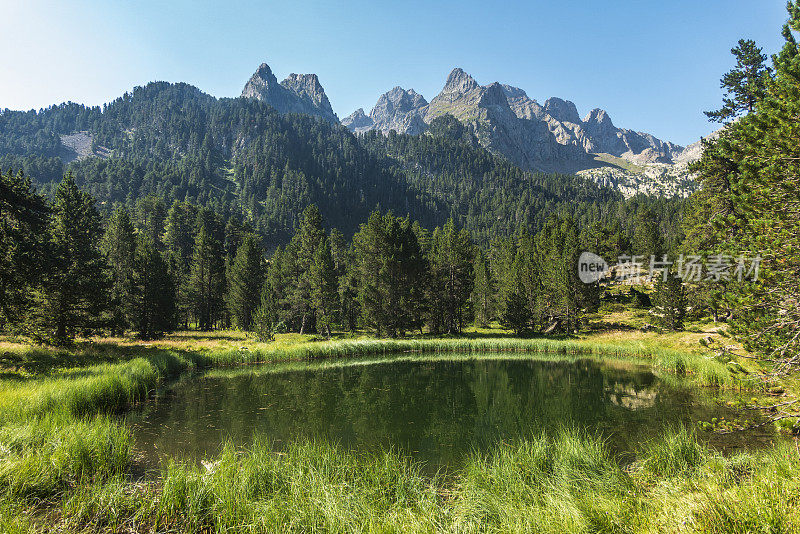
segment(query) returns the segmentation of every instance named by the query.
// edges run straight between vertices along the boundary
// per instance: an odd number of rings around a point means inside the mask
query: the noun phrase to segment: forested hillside
[[[256,98],[216,99],[187,84],[154,82],[128,93],[102,108],[67,103],[36,112],[0,112],[0,169],[23,170],[45,195],[52,195],[56,183],[70,170],[79,186],[97,199],[102,212],[109,214],[117,203],[133,209],[146,198],[167,208],[176,200],[206,207],[226,218],[248,223],[263,239],[268,249],[288,242],[305,207],[318,205],[326,225],[351,236],[376,207],[411,217],[425,227],[441,226],[450,216],[484,245],[496,236],[511,235],[521,224],[538,231],[550,214],[572,217],[583,227],[595,221],[607,222],[634,219],[643,202],[663,215],[664,230],[674,227],[668,215],[680,208],[678,201],[636,199],[626,202],[615,192],[578,177],[524,172],[484,149],[450,116],[439,117],[428,135],[370,134],[358,138],[342,126],[302,114],[279,114]],[[77,154],[62,143],[61,136],[83,131],[91,143],[91,154]]]

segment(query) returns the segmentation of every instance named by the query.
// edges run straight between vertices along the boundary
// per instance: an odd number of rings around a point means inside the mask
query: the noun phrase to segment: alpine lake
[[[725,417],[730,420],[742,414],[728,406],[722,393],[697,387],[671,375],[659,377],[650,367],[617,361],[510,356],[472,355],[465,357],[451,356],[381,357],[341,361],[264,365],[229,371],[187,375],[157,391],[150,399],[124,414],[145,465],[155,473],[166,457],[197,461],[216,456],[227,442],[243,450],[259,435],[278,451],[292,441],[307,440],[330,443],[361,453],[392,449],[408,455],[430,473],[457,469],[469,454],[484,452],[543,432],[552,433],[564,426],[602,437],[621,463],[630,463],[645,442],[680,426],[696,429],[698,437],[725,453],[764,446],[774,440],[774,432],[765,429],[724,434],[703,431],[697,423]]]

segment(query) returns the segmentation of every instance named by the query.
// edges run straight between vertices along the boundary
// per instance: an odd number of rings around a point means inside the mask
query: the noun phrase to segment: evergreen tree
[[[36,293],[37,305],[31,323],[35,337],[60,343],[68,342],[77,334],[89,333],[102,327],[102,315],[106,308],[106,291],[109,284],[106,264],[99,247],[103,235],[100,216],[95,207],[93,198],[79,189],[71,175],[67,175],[57,187],[53,204],[48,233],[50,259],[43,275],[42,289]]]
[[[578,277],[578,259],[580,252],[577,228],[571,219],[553,219],[536,237],[536,249],[540,251],[539,270],[541,274],[543,300],[541,312],[546,332],[557,330],[572,332],[578,329],[581,323],[582,307],[585,298],[584,293],[585,289]]]
[[[527,311],[525,315],[529,323],[524,328],[536,329],[541,325],[544,314],[544,307],[548,301],[545,295],[542,282],[544,275],[542,261],[542,252],[538,250],[526,227],[522,226],[518,231],[515,253],[511,271],[508,275],[511,279],[510,283],[514,292],[519,291]],[[512,294],[513,299],[517,297]]]
[[[171,274],[177,287],[177,299],[178,315],[180,323],[187,328],[192,309],[189,288],[189,276],[191,267],[195,237],[195,226],[197,219],[197,209],[193,204],[175,201],[169,209],[166,220],[163,239]]]
[[[255,313],[253,317],[252,330],[255,336],[258,341],[265,342],[274,340],[276,319],[271,310],[269,302],[262,301]]]
[[[329,338],[331,334],[331,327],[335,320],[338,306],[338,282],[329,243],[327,238],[323,238],[322,242],[316,250],[312,263],[309,269],[309,277],[311,285],[311,302],[317,318],[318,328],[326,333]]]
[[[667,271],[666,278],[659,277],[656,284],[655,293],[655,303],[659,312],[659,322],[663,328],[673,331],[678,331],[683,330],[684,319],[686,314],[686,294],[681,279],[676,276],[671,271]]]
[[[188,292],[193,312],[200,330],[211,330],[219,319],[222,307],[224,288],[224,274],[223,251],[222,243],[214,236],[213,219],[206,216],[201,212],[199,219],[200,226],[195,240],[190,273],[188,281]]]
[[[442,228],[438,228],[434,231],[429,261],[431,273],[430,320],[434,331],[443,331],[449,333],[459,333],[466,323],[469,312],[469,303],[474,283],[473,260],[473,247],[469,234],[464,230],[459,230],[451,217]]]
[[[286,297],[288,306],[288,314],[287,319],[302,333],[316,330],[316,318],[312,304],[311,292],[313,285],[310,273],[310,269],[317,251],[321,245],[325,236],[320,212],[316,206],[310,206],[303,212],[298,230],[287,247],[283,258],[288,272]]]
[[[515,237],[495,241],[492,245],[490,267],[491,275],[496,281],[496,292],[497,316],[502,326],[512,329],[517,335],[536,328],[541,320],[542,308],[547,302],[542,293],[543,289],[539,267],[539,257],[530,234],[524,226],[520,226]]]
[[[529,307],[529,302],[525,295],[525,290],[521,282],[517,282],[505,295],[503,310],[500,320],[502,325],[513,330],[515,334],[520,335],[529,329],[531,322],[531,315]]]
[[[146,340],[158,338],[175,329],[176,311],[176,298],[174,282],[169,271],[168,265],[148,234],[144,233],[138,237],[131,276],[128,305],[128,315],[140,338]]]
[[[722,77],[720,83],[721,88],[725,90],[722,107],[718,110],[705,112],[710,120],[718,122],[727,122],[744,113],[750,113],[754,111],[757,103],[764,98],[772,71],[770,67],[766,65],[767,57],[753,40],[740,39],[736,47],[730,50],[736,59],[736,66]]]
[[[139,200],[136,204],[137,225],[141,233],[147,234],[153,243],[161,250],[162,244],[161,240],[167,215],[167,210],[163,199],[159,197],[150,195]]]
[[[30,296],[33,290],[40,282],[41,268],[46,258],[46,242],[43,237],[47,226],[48,207],[44,198],[36,193],[29,178],[21,172],[14,174],[10,170],[4,176],[0,171],[0,332],[9,324],[17,326],[24,317],[30,302]]]
[[[790,18],[783,31],[785,46],[774,59],[774,78],[767,86],[765,97],[756,103],[754,111],[727,125],[717,140],[707,143],[701,159],[692,169],[698,173],[702,187],[694,207],[693,226],[687,230],[687,237],[707,247],[702,251],[707,257],[721,254],[733,259],[732,277],[724,293],[725,304],[731,310],[730,329],[744,344],[746,348],[783,363],[775,367],[780,372],[793,368],[800,352],[800,339],[797,334],[800,323],[800,288],[797,274],[800,270],[800,227],[795,206],[800,185],[800,145],[794,141],[800,134],[800,48],[793,32],[800,32],[800,3],[788,2]],[[757,282],[753,271],[749,276],[744,272],[740,282],[737,272],[738,257],[745,272],[753,266],[753,257],[761,259]]]
[[[341,231],[336,228],[332,228],[329,234],[329,240],[331,253],[337,275],[342,276],[346,270],[349,258],[348,257],[349,253],[347,243],[344,236]]]
[[[124,333],[125,329],[132,325],[132,320],[125,312],[130,306],[130,285],[133,277],[134,263],[137,245],[134,227],[126,208],[120,207],[115,210],[108,222],[101,247],[103,253],[109,265],[111,274],[111,327],[119,334]]]
[[[248,233],[243,239],[236,252],[235,257],[228,274],[228,309],[237,327],[244,330],[251,330],[254,315],[261,301],[261,294],[264,283],[265,275],[263,252],[256,236]]]
[[[473,269],[474,273],[474,279],[473,290],[471,298],[475,325],[481,327],[487,327],[493,318],[494,308],[494,288],[490,275],[490,271],[485,253],[479,248],[475,252]]]
[[[359,293],[359,281],[356,274],[356,267],[352,266],[347,268],[339,281],[339,302],[340,312],[343,324],[348,331],[355,332],[361,312],[358,299]]]
[[[644,264],[649,264],[652,257],[659,259],[665,253],[663,240],[656,215],[649,209],[644,209],[637,217],[632,243],[633,247],[633,254],[641,257]]]
[[[253,330],[257,338],[263,341],[272,340],[275,332],[283,319],[283,305],[285,301],[284,262],[284,252],[279,246],[267,263],[266,275],[260,296],[260,304],[255,314]]]
[[[426,263],[416,235],[408,218],[400,220],[390,214],[382,215],[376,210],[353,238],[354,260],[354,272],[359,284],[358,300],[363,322],[367,327],[374,328],[379,335],[383,333],[393,336],[401,335],[410,329],[422,327],[424,317],[426,278]]]

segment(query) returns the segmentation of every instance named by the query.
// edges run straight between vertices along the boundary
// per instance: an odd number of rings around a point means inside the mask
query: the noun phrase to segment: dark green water
[[[624,460],[643,442],[660,434],[667,427],[681,423],[694,426],[697,421],[732,413],[701,391],[664,382],[644,367],[600,364],[594,361],[552,362],[516,358],[493,359],[399,361],[275,372],[256,370],[236,374],[187,377],[165,389],[153,399],[127,415],[138,447],[154,465],[164,455],[198,459],[218,453],[225,439],[245,448],[256,433],[264,436],[278,448],[294,440],[313,438],[335,442],[346,447],[367,451],[393,447],[411,455],[432,468],[457,465],[471,449],[486,450],[499,443],[567,425],[603,434],[612,450]],[[729,437],[709,436],[715,446],[725,449],[744,447],[769,437],[738,434]]]

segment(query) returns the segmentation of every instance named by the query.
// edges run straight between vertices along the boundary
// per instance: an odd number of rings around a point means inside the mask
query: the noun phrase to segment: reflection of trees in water
[[[573,363],[519,360],[403,362],[259,375],[249,374],[231,378],[204,378],[179,382],[169,397],[145,410],[142,437],[157,440],[159,449],[175,454],[185,450],[190,453],[214,452],[221,438],[229,436],[237,443],[245,446],[256,432],[281,441],[303,438],[322,438],[364,448],[395,446],[418,454],[418,458],[451,463],[472,448],[485,449],[500,440],[511,440],[562,425],[596,428],[633,439],[640,427],[651,433],[658,424],[685,410],[650,373],[606,368],[590,360]]]

